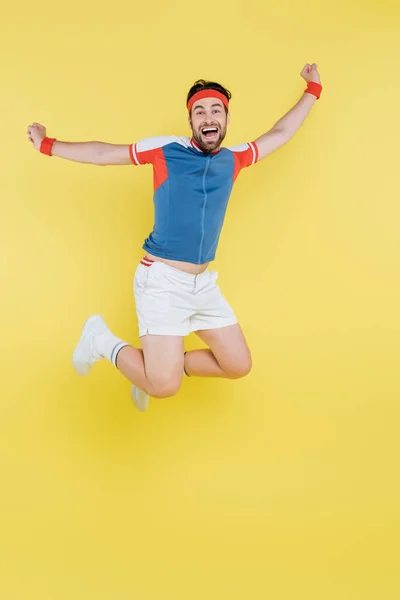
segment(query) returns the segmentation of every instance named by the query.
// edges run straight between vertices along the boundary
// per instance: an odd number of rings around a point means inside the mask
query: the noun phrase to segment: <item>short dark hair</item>
[[[209,89],[211,90],[215,90],[221,93],[229,100],[231,99],[232,95],[230,91],[217,82],[208,81],[201,79],[195,82],[188,92],[186,104],[187,104],[192,96],[196,93],[200,91]],[[225,112],[228,113],[227,107],[224,104]]]

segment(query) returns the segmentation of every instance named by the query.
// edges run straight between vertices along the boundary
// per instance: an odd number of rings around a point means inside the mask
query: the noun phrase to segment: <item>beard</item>
[[[223,129],[218,127],[218,133],[216,137],[212,139],[208,140],[206,136],[201,133],[201,130],[195,132],[192,128],[192,134],[194,139],[201,148],[205,153],[210,153],[212,152],[221,145],[223,141],[226,136],[226,125]]]

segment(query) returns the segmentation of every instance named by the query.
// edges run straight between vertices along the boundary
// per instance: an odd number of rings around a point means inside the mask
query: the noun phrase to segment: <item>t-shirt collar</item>
[[[204,153],[204,152],[202,149],[194,139],[193,136],[190,141],[192,147],[201,152]],[[221,151],[219,150],[221,149],[213,151],[209,154],[215,154]]]

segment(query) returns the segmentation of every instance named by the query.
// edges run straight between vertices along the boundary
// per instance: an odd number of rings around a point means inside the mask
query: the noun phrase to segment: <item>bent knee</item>
[[[152,390],[151,391],[151,396],[155,398],[165,398],[173,396],[179,391],[181,384],[181,379],[170,377],[171,378],[157,378],[150,381]]]
[[[233,379],[237,379],[242,378],[246,376],[251,372],[252,366],[252,361],[250,357],[247,358],[237,363],[230,365],[226,370],[225,368],[225,372],[228,378]]]

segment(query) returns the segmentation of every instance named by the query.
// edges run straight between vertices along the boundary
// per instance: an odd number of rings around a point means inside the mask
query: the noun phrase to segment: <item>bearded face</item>
[[[227,126],[229,123],[229,115],[226,114],[225,108],[221,100],[212,97],[208,98],[203,98],[195,102],[191,110],[191,117],[189,117],[189,123],[192,130],[192,134],[194,139],[204,152],[213,152],[219,148],[226,135]]]

